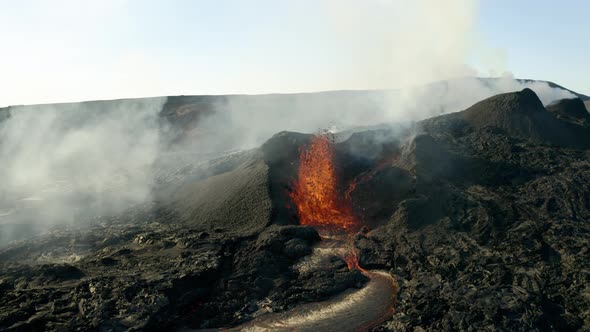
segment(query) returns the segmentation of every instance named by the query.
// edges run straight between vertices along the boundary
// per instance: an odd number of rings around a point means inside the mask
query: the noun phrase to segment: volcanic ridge
[[[280,131],[258,148],[229,154],[203,163],[189,164],[157,181],[152,202],[134,206],[121,215],[96,217],[85,227],[56,227],[45,235],[15,243],[0,250],[0,330],[15,331],[52,330],[123,330],[265,329],[269,315],[295,312],[302,306],[322,310],[337,301],[357,301],[359,311],[349,317],[339,314],[333,327],[377,331],[466,331],[470,330],[559,331],[582,331],[590,325],[590,138],[589,115],[581,99],[562,100],[545,107],[531,89],[493,96],[459,112],[434,117],[409,125],[392,125],[352,132],[307,134]],[[393,299],[393,307],[375,307],[389,299],[376,300],[385,281],[369,271],[379,271],[394,279],[387,291]],[[302,331],[328,326],[305,321]],[[363,289],[374,298],[355,298]],[[370,322],[361,321],[364,313],[374,313]]]

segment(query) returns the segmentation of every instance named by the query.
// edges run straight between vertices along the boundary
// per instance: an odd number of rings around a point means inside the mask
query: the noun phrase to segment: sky
[[[434,0],[193,0],[112,0],[90,1],[62,0],[0,0],[0,106],[41,103],[170,95],[299,92],[347,89],[399,88],[459,76],[497,76],[509,74],[516,77],[549,80],[581,93],[590,94],[590,86],[586,83],[590,70],[585,61],[590,48],[585,40],[590,28],[590,1]]]

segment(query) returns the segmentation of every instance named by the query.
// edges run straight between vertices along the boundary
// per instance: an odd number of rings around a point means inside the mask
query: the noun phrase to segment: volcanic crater
[[[465,110],[407,125],[383,126],[356,131],[310,134],[279,132],[258,148],[191,165],[156,182],[153,202],[132,207],[121,215],[98,217],[85,228],[59,227],[40,237],[8,246],[0,251],[0,330],[160,330],[164,329],[291,330],[453,331],[458,330],[582,330],[590,324],[589,276],[590,198],[589,127],[578,101],[563,101],[545,108],[531,89],[491,97]]]

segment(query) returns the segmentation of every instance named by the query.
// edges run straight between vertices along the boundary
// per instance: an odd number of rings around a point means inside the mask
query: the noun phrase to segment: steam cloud
[[[408,89],[371,91],[345,91],[314,94],[251,96],[233,96],[217,104],[215,113],[204,119],[195,130],[200,131],[207,131],[214,135],[221,133],[222,139],[211,140],[206,146],[218,148],[252,148],[259,145],[276,133],[283,130],[312,133],[325,129],[343,130],[389,123],[405,123],[419,120],[438,115],[462,110],[481,100],[500,93],[519,91],[525,88],[531,88],[537,94],[545,106],[558,99],[577,97],[569,91],[549,86],[547,82],[533,81],[520,81],[508,76],[483,80],[476,77],[448,80]]]
[[[488,46],[474,33],[478,7],[478,0],[452,0],[448,1],[420,0],[414,1],[380,0],[359,1],[352,0],[298,1],[291,8],[294,23],[306,22],[301,38],[310,44],[341,49],[339,58],[329,59],[325,65],[330,68],[330,62],[344,63],[334,75],[332,85],[352,90],[369,88],[379,90],[370,92],[334,92],[317,95],[290,96],[272,95],[264,97],[236,96],[217,104],[217,112],[204,121],[198,130],[224,133],[224,143],[216,139],[216,144],[237,145],[242,148],[254,147],[281,130],[311,132],[327,128],[347,128],[384,123],[414,121],[441,114],[462,110],[483,99],[499,93],[518,91],[528,87],[535,91],[545,105],[557,99],[576,97],[566,90],[553,88],[544,82],[517,81],[507,70],[500,52]],[[489,71],[483,74],[465,63],[472,53],[483,55],[479,69]],[[308,47],[299,41],[293,41],[301,44],[302,62],[311,53],[321,57],[321,50]],[[486,81],[480,80],[475,76],[496,76],[495,73],[505,73],[500,78]],[[321,87],[310,77],[308,89]],[[313,35],[307,34],[307,29],[312,29]]]
[[[86,216],[110,214],[116,213],[129,206],[146,200],[149,196],[152,182],[151,167],[157,156],[159,145],[158,115],[165,98],[84,103],[10,107],[10,118],[0,124],[0,180],[2,184],[0,191],[0,226],[4,226],[0,242],[12,236],[11,228],[6,223],[40,227],[52,224],[72,223],[81,220]]]

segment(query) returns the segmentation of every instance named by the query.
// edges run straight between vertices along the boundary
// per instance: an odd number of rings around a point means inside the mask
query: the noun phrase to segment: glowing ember
[[[296,205],[300,224],[315,226],[335,231],[343,230],[348,231],[358,225],[350,205],[337,191],[337,177],[334,165],[334,150],[327,136],[323,135],[317,135],[312,140],[308,149],[301,149],[298,179],[293,186],[293,190],[290,194],[291,198]]]

